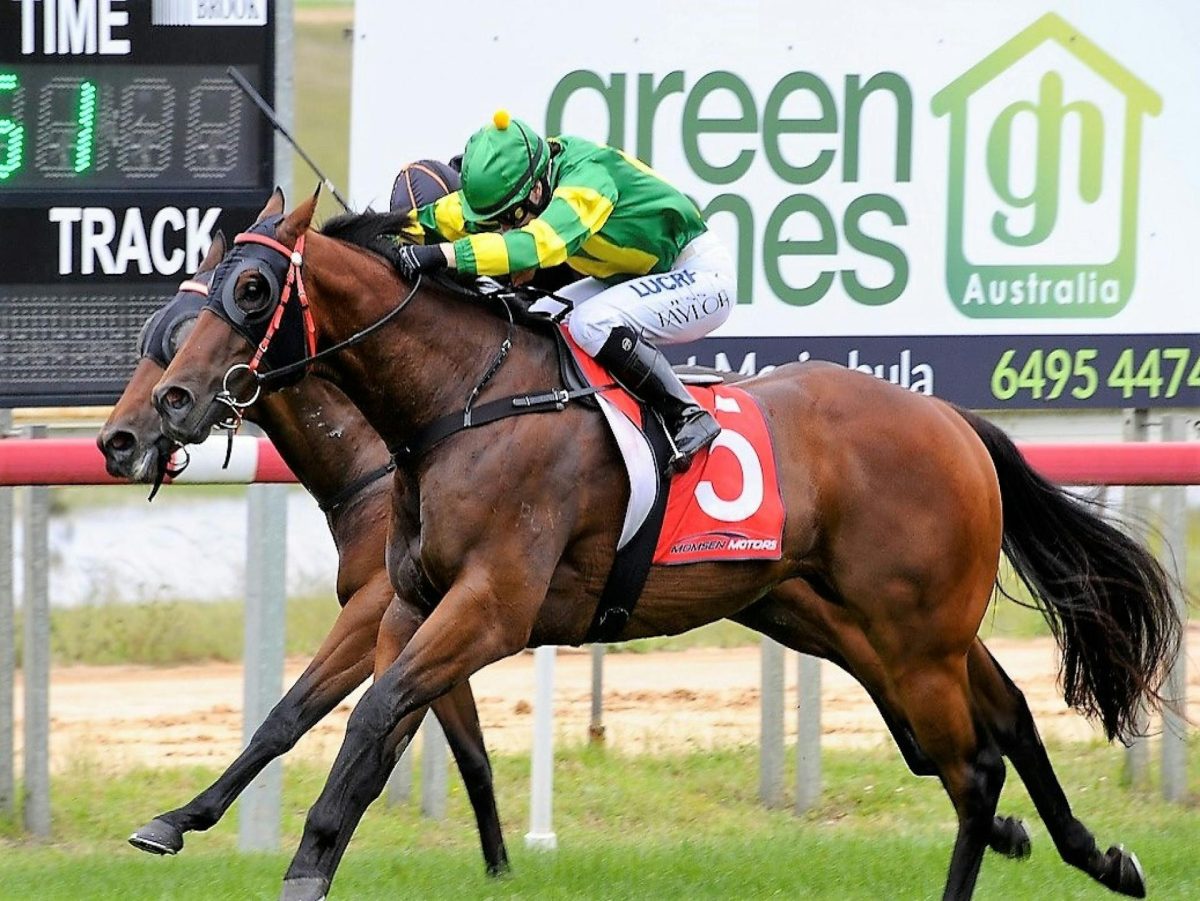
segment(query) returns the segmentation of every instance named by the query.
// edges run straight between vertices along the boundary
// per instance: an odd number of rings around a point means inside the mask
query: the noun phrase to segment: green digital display
[[[256,109],[219,66],[38,66],[0,65],[0,196],[18,191],[148,188],[247,188],[259,186],[262,130]],[[242,71],[255,84],[259,76],[252,66]]]

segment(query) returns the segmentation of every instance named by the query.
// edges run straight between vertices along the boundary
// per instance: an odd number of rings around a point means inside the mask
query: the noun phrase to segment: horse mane
[[[360,213],[350,212],[338,215],[324,223],[319,230],[322,235],[357,246],[382,256],[395,268],[398,255],[398,243],[408,243],[401,231],[410,224],[407,213],[376,212],[369,209]]]
[[[343,213],[325,222],[318,231],[324,236],[356,246],[381,256],[396,272],[399,246],[410,241],[401,231],[411,224],[407,213],[379,213],[369,209],[361,213]],[[520,301],[512,305],[493,302],[494,298],[467,284],[456,283],[439,272],[432,280],[434,286],[441,289],[440,293],[448,297],[461,299],[468,296],[476,307],[504,321],[511,312],[518,326],[525,326],[543,334],[548,331],[545,317],[528,315],[525,308],[537,298],[520,289],[506,291],[506,297]]]

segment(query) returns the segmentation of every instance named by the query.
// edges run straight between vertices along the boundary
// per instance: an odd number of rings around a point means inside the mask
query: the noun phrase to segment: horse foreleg
[[[508,870],[508,858],[504,842],[495,798],[491,767],[487,754],[473,694],[468,681],[463,681],[431,703],[430,708],[441,724],[463,779],[476,820],[488,875],[498,875]],[[398,600],[388,610],[380,624],[376,655],[376,675],[381,677],[396,661],[419,625],[420,615]]]
[[[414,718],[414,713],[484,666],[524,648],[533,621],[511,605],[498,603],[499,599],[513,596],[513,589],[498,586],[485,574],[461,575],[397,658],[366,692],[349,719],[345,738],[322,793],[308,813],[301,842],[285,877],[282,898],[286,901],[315,901],[324,897],[348,842],[367,806],[379,795],[396,760],[412,734],[401,724]],[[522,580],[518,589],[529,590],[529,581]],[[548,575],[539,592],[545,593]]]
[[[1113,891],[1139,898],[1145,896],[1144,874],[1136,856],[1117,845],[1105,852],[1100,851],[1091,832],[1075,816],[1054,771],[1024,696],[981,642],[976,642],[968,659],[971,688],[976,705],[1001,749],[1009,758],[1026,787],[1063,860],[1080,869]]]
[[[158,854],[175,854],[183,848],[185,832],[207,830],[219,821],[236,798],[270,762],[288,751],[310,729],[370,675],[378,623],[393,593],[383,573],[360,589],[347,602],[311,663],[259,726],[240,755],[215,782],[187,804],[156,817],[129,837],[129,842],[139,849]]]

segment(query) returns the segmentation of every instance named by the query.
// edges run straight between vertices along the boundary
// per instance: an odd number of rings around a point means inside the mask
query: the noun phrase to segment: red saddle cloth
[[[711,446],[694,456],[690,470],[671,479],[664,520],[652,560],[653,564],[666,565],[700,562],[780,558],[784,513],[771,434],[756,400],[744,391],[732,386],[688,386],[688,390],[704,408],[715,415],[723,430]],[[585,376],[594,386],[614,383],[608,373],[573,342],[564,328],[563,332]],[[627,392],[617,387],[603,394],[641,428],[640,405]]]
[[[723,560],[780,559],[784,512],[770,432],[756,400],[744,391],[728,385],[709,387],[688,386],[690,392],[704,408],[713,413],[723,429],[711,446],[697,454],[687,472],[672,478],[663,525],[652,562],[661,565]]]

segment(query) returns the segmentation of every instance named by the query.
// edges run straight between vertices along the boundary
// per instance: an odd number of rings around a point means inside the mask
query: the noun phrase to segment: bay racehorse
[[[807,621],[788,589],[797,584],[846,612],[874,650],[895,708],[940,777],[958,816],[958,830],[944,890],[945,898],[970,897],[992,829],[1008,756],[1022,778],[1063,859],[1115,891],[1141,897],[1145,886],[1137,859],[1118,846],[1103,851],[1068,806],[1021,693],[975,639],[1005,552],[1059,639],[1065,699],[1099,721],[1110,738],[1133,736],[1144,704],[1152,703],[1181,633],[1165,573],[1147,551],[1076,498],[1038,477],[999,428],[970,413],[829,363],[787,365],[741,384],[763,410],[777,453],[786,516],[780,560],[654,567],[620,639],[677,633],[728,616],[795,648],[804,646]],[[559,384],[555,349],[546,334],[513,324],[499,305],[400,280],[387,261],[398,218],[372,213],[338,218],[321,232],[310,229],[315,197],[286,216],[266,214],[232,251],[216,274],[206,310],[153,393],[168,437],[191,441],[223,417],[231,398],[291,372],[288,366],[256,377],[257,356],[277,333],[308,331],[294,368],[320,361],[398,459],[392,517],[419,523],[419,536],[389,543],[388,566],[400,607],[415,598],[421,615],[385,618],[399,653],[357,705],[325,789],[308,815],[301,843],[284,880],[285,899],[324,898],[354,828],[412,733],[406,716],[486,665],[531,645],[580,643],[587,634],[615,549],[628,492],[620,458],[599,415],[573,404],[554,414],[522,416],[459,431],[419,455],[406,443],[455,410],[461,417],[486,369],[492,374],[480,400],[547,390]],[[250,332],[246,323],[269,316],[276,327],[299,280],[292,327]],[[507,366],[494,365],[500,346],[510,347]]]
[[[382,478],[392,470],[386,447],[346,397],[326,379],[306,374],[288,389],[264,394],[262,402],[245,406],[244,415],[265,430],[326,514],[345,569],[353,573],[339,579],[339,595],[344,609],[310,667],[264,722],[240,757],[209,789],[183,807],[158,816],[129,839],[136,847],[155,853],[178,853],[186,831],[209,829],[266,763],[291,748],[299,737],[358,684],[375,648],[373,638],[387,603],[378,592],[361,591],[373,552],[380,567],[388,520]],[[97,439],[111,475],[157,484],[166,472],[177,445],[163,434],[161,420],[151,401],[151,392],[202,308],[215,267],[225,253],[225,239],[219,234],[197,273],[150,321],[139,340],[139,365]],[[938,772],[917,743],[890,691],[877,656],[856,621],[796,579],[773,590],[803,621],[797,650],[829,660],[856,677],[876,703],[910,769],[917,775],[932,776]],[[506,859],[494,811],[485,751],[473,738],[479,732],[469,686],[459,686],[431,705],[455,743],[455,753],[475,806],[489,872],[500,870]],[[988,846],[1006,856],[1023,860],[1032,850],[1027,827],[1015,818],[996,816]],[[384,648],[378,657],[384,668],[397,657],[394,649]],[[274,196],[265,214],[283,212],[282,196]],[[349,528],[341,526],[347,510],[359,508]],[[281,346],[276,344],[263,359],[270,365]]]
[[[266,394],[261,402],[245,407],[245,417],[262,427],[326,515],[341,561],[337,588],[342,610],[310,665],[257,729],[244,751],[213,785],[183,806],[157,816],[130,836],[131,845],[152,853],[173,854],[182,850],[185,832],[209,830],[266,764],[281,755],[370,674],[379,624],[392,593],[381,578],[390,500],[384,479],[392,469],[386,447],[344,395],[324,378],[306,376],[288,388]],[[177,294],[149,321],[139,341],[140,362],[96,440],[112,476],[157,484],[166,473],[177,445],[163,434],[161,420],[151,401],[151,393],[203,305],[214,270],[226,250],[224,238],[218,235],[193,279],[185,281]],[[806,621],[802,651],[829,659],[857,677],[877,703],[910,768],[920,776],[937,773],[894,708],[875,653],[857,625],[841,609],[795,582],[777,592],[790,595]],[[431,704],[448,736],[476,814],[488,873],[496,873],[508,868],[487,759],[469,685],[462,684]],[[989,845],[1000,853],[1020,859],[1028,855],[1031,845],[1023,822],[996,816]],[[391,663],[397,652],[384,646],[378,660]],[[278,197],[270,209],[283,210]]]
[[[268,763],[290,750],[302,736],[373,673],[380,623],[394,594],[383,562],[391,509],[389,456],[382,442],[345,397],[331,383],[313,376],[268,396],[246,411],[246,417],[261,427],[325,514],[338,555],[337,595],[341,610],[310,664],[255,731],[245,749],[213,784],[185,805],[159,815],[131,835],[130,844],[153,854],[175,854],[183,848],[185,832],[210,829]],[[138,366],[96,439],[111,475],[146,482],[162,479],[177,445],[163,435],[160,417],[151,402],[151,393],[203,303],[212,274],[226,247],[219,234],[194,278],[184,282],[179,293],[150,320],[140,341]],[[509,868],[495,799],[492,774],[470,685],[466,681],[430,704],[445,732],[475,813],[487,872],[495,875]],[[382,657],[394,656],[385,631]]]

